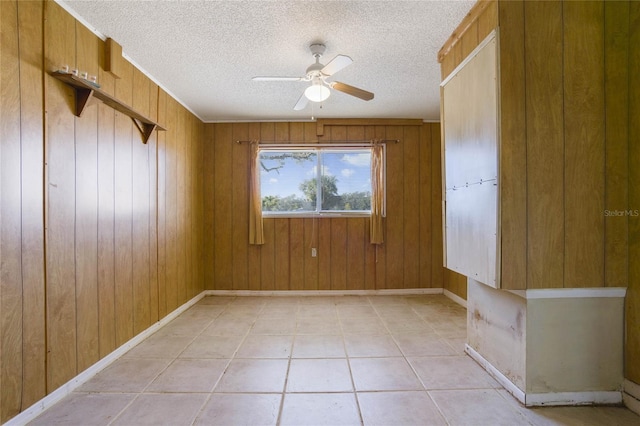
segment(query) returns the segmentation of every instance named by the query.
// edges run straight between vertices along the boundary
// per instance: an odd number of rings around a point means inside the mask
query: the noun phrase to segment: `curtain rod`
[[[259,142],[257,143],[266,145],[275,144],[279,144],[283,145],[290,144],[295,144],[302,145],[307,144],[311,145],[318,144],[328,144],[326,145],[335,144],[372,144],[376,142],[385,144],[386,143],[398,143],[401,141],[398,139],[380,140],[374,139],[372,140],[341,140],[319,141],[318,140],[312,141],[297,141],[293,140],[287,141],[271,141],[249,140],[236,140],[235,143],[239,144],[246,143]]]

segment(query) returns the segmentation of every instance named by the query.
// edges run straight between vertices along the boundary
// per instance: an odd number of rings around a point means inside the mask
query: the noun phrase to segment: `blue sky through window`
[[[293,196],[300,198],[305,198],[305,194],[301,191],[300,186],[302,182],[312,179],[316,179],[318,166],[320,162],[324,176],[335,176],[338,195],[349,193],[370,193],[371,189],[370,169],[371,157],[369,149],[353,149],[345,150],[324,149],[320,150],[263,150],[260,154],[261,168],[260,173],[262,198],[272,196],[283,198]],[[290,153],[297,153],[297,158],[292,158]]]

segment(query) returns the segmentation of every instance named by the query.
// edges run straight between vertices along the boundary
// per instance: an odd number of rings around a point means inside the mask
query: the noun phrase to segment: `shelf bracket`
[[[76,94],[75,99],[76,97],[76,109],[75,114],[77,117],[81,117],[83,112],[85,108],[88,104],[91,99],[94,92],[93,90],[89,89],[80,88],[74,87]]]
[[[156,128],[158,126],[155,124],[145,123],[138,120],[132,117],[131,118],[132,120],[135,125],[141,134],[142,135],[143,143],[146,144],[151,135]]]

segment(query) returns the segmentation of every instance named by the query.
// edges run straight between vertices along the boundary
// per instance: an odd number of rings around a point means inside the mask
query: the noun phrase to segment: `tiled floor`
[[[466,311],[443,296],[423,296],[259,297],[207,297],[125,355],[34,421],[35,425],[192,425],[519,425],[640,425],[640,417],[621,407],[572,407],[525,409],[463,351],[466,331]]]

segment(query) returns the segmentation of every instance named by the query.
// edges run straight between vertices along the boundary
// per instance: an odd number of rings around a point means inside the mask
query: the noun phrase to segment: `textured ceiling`
[[[142,1],[82,1],[65,0],[60,3],[98,34],[112,38],[122,45],[124,54],[189,109],[206,122],[280,120],[308,120],[312,118],[416,118],[426,120],[439,120],[439,89],[440,75],[437,52],[472,6],[474,1]],[[315,62],[307,46],[314,42],[323,42],[327,48],[321,62],[326,64],[337,54],[349,55],[355,62],[328,79],[346,83],[375,93],[375,98],[369,102],[335,91],[323,104],[311,103],[301,112],[292,109],[308,82],[254,82],[252,76],[303,76],[307,67]]]

